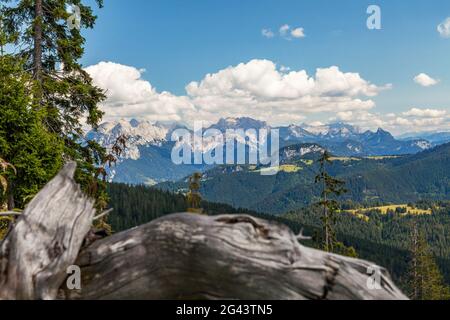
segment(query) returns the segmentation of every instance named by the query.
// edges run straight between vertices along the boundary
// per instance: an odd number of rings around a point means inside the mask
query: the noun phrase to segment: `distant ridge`
[[[159,122],[153,123],[136,119],[102,123],[96,131],[89,131],[86,136],[88,140],[94,140],[108,148],[113,145],[118,136],[125,135],[129,137],[127,149],[123,157],[119,160],[118,164],[110,173],[111,181],[135,184],[146,184],[150,185],[166,181],[176,181],[195,171],[202,171],[208,168],[207,166],[199,166],[185,165],[177,166],[172,163],[170,156],[174,143],[169,140],[174,130],[181,128],[190,130],[184,125],[176,123],[169,124]],[[316,143],[329,150],[339,156],[377,156],[414,154],[430,148],[435,144],[425,139],[418,138],[403,140],[397,140],[387,131],[380,129],[375,132],[369,131],[364,132],[355,126],[341,122],[318,126],[313,126],[305,124],[280,127],[270,127],[266,122],[246,117],[221,119],[206,129],[217,129],[224,133],[228,130],[243,129],[279,129],[281,142],[281,147],[302,143]],[[200,147],[202,152],[208,152],[216,145],[207,141]],[[238,143],[249,143],[251,142],[238,141]]]

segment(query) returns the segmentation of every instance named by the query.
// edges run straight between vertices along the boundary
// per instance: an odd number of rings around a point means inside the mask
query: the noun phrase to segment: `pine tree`
[[[104,149],[94,142],[88,142],[83,140],[82,118],[86,117],[86,124],[96,129],[102,117],[102,113],[97,106],[105,97],[102,90],[94,86],[91,78],[83,69],[79,61],[83,54],[85,40],[81,34],[81,28],[93,28],[96,19],[90,7],[83,4],[81,0],[20,0],[16,1],[0,0],[3,5],[0,10],[3,21],[3,29],[6,35],[11,41],[11,51],[24,61],[24,68],[30,77],[30,84],[33,88],[33,104],[41,116],[43,124],[48,132],[55,135],[64,142],[63,154],[65,159],[70,159],[78,162],[77,178],[86,190],[95,191],[96,195],[102,190],[91,186],[96,182],[96,174],[99,164],[104,163],[107,155]],[[76,6],[80,11],[79,29],[68,22],[74,19],[73,14],[66,9],[71,6]],[[97,0],[98,5],[102,7],[102,0]]]
[[[7,182],[7,187],[2,190],[6,193],[7,209],[12,210],[17,207],[23,208],[26,202],[50,179],[55,175],[62,165],[63,141],[57,136],[47,131],[43,124],[44,112],[36,107],[32,98],[34,93],[31,79],[28,74],[24,72],[21,60],[11,55],[3,54],[0,58],[0,104],[1,108],[0,121],[0,157],[12,165],[15,170],[8,170],[2,173],[2,180]]]
[[[202,177],[202,173],[194,173],[189,179],[189,192],[187,196],[188,202],[190,206],[190,207],[187,212],[198,213],[202,213],[203,211],[200,207],[202,199],[201,196],[199,189],[200,191],[200,181]]]
[[[413,223],[411,238],[411,259],[410,264],[409,279],[408,283],[410,292],[410,298],[414,300],[445,300],[450,299],[450,292],[449,287],[446,286],[442,275],[437,265],[431,252],[423,232],[419,231],[417,224]]]
[[[336,213],[339,207],[335,198],[346,192],[344,182],[329,175],[326,169],[326,165],[331,163],[331,155],[326,149],[318,160],[319,168],[319,172],[315,179],[315,183],[319,185],[321,189],[321,200],[315,204],[321,209],[322,215],[321,219],[322,223],[323,234],[322,249],[328,252],[332,252],[336,249],[342,250],[343,244],[337,243],[334,227],[336,220]]]

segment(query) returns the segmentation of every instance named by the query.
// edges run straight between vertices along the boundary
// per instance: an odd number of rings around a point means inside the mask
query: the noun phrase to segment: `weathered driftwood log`
[[[242,215],[228,215],[211,217],[189,214],[176,214],[159,219],[148,224],[95,242],[80,252],[80,247],[90,228],[94,215],[93,202],[83,195],[73,179],[75,164],[69,164],[34,199],[19,218],[16,224],[0,247],[0,299],[56,299],[59,287],[61,296],[67,299],[282,299],[405,299],[404,295],[397,289],[383,269],[379,281],[381,288],[372,290],[367,286],[368,270],[372,265],[368,262],[332,255],[305,247],[299,244],[296,236],[285,226]],[[69,292],[64,286],[67,268],[75,263],[82,268],[82,290]]]
[[[83,240],[90,228],[95,211],[93,207],[93,202],[83,194],[73,178],[76,167],[76,163],[69,163],[31,202],[23,213],[0,247],[0,299],[54,299],[57,295],[58,289],[67,277],[66,270],[77,258]]]
[[[329,254],[302,246],[295,235],[285,226],[242,215],[228,215],[211,217],[189,214],[176,214],[162,218],[140,227],[99,241],[82,251],[77,261],[82,270],[82,291],[65,291],[66,299],[407,299],[392,282],[384,269],[381,269],[380,288],[368,288],[369,271],[378,269],[368,262]]]

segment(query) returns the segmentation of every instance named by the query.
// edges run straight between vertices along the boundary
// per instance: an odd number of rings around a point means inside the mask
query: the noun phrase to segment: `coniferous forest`
[[[382,215],[379,210],[372,210],[365,213],[370,220],[365,220],[344,212],[339,216],[336,228],[337,238],[349,247],[353,247],[357,253],[358,257],[372,261],[387,268],[397,282],[408,292],[412,290],[410,285],[409,272],[413,255],[411,236],[416,227],[428,238],[421,240],[427,244],[428,257],[435,260],[446,286],[450,286],[450,202],[427,202],[423,201],[415,206],[424,208],[434,203],[439,208],[431,215],[426,215],[418,217],[410,216],[404,216],[399,212],[393,211]],[[117,232],[146,223],[163,216],[172,213],[186,211],[189,206],[186,196],[179,194],[175,194],[144,186],[131,186],[123,184],[108,184],[107,191],[111,199],[110,204],[115,210],[110,219],[113,229]],[[311,246],[320,248],[320,241],[316,241],[321,232],[320,208],[311,207],[279,216],[260,213],[244,209],[237,209],[225,204],[210,203],[203,200],[202,206],[207,214],[213,215],[224,214],[247,214],[285,224],[297,233],[303,230],[304,234],[312,236],[312,240],[308,240],[303,243]],[[347,209],[355,205],[346,202]],[[140,213],[145,211],[149,215],[144,215]]]

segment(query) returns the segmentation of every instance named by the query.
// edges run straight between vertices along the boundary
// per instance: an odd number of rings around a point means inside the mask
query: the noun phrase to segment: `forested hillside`
[[[107,185],[107,191],[110,198],[109,206],[114,209],[108,220],[115,232],[121,231],[141,225],[167,214],[179,212],[186,212],[189,206],[188,201],[184,195],[176,194],[145,186],[138,186],[112,183]],[[256,213],[245,209],[236,209],[228,205],[203,201],[202,206],[206,214],[213,215],[227,213],[245,213],[254,214]]]
[[[335,157],[328,167],[330,174],[334,175],[345,181],[348,192],[341,198],[357,202],[378,203],[404,203],[428,199],[441,200],[448,199],[450,192],[450,144],[446,144],[416,155],[397,157],[371,157],[363,158]],[[276,176],[261,176],[259,170],[248,166],[219,167],[205,173],[201,192],[208,201],[227,203],[236,207],[243,207],[257,211],[278,214],[303,207],[315,202],[319,194],[319,189],[313,181],[318,169],[316,162],[317,155],[313,152],[282,159],[281,171]],[[177,183],[163,183],[157,187],[172,191],[185,191],[187,187],[185,180]],[[298,148],[306,146],[301,144]]]
[[[339,217],[337,227],[338,238],[349,246],[353,246],[360,257],[384,266],[390,271],[396,281],[406,287],[405,278],[408,270],[410,255],[409,250],[411,227],[411,222],[415,220],[425,233],[448,284],[450,280],[450,202],[440,202],[433,215],[415,216],[406,216],[393,212],[387,215],[381,214],[375,210],[367,212],[368,220],[364,220],[348,213],[342,213]],[[114,231],[120,231],[143,224],[162,216],[170,213],[186,211],[188,204],[185,196],[164,191],[144,186],[131,186],[123,184],[110,184],[107,189],[111,199],[110,204],[114,211],[110,218]],[[312,208],[303,209],[280,216],[276,216],[254,212],[243,209],[237,209],[225,204],[212,203],[204,201],[202,205],[206,213],[213,215],[227,213],[244,213],[285,224],[297,233],[303,229],[305,235],[315,236],[320,233],[320,219],[321,215]],[[312,246],[316,245],[314,241],[306,241],[305,244]],[[431,203],[417,205],[429,206]]]

